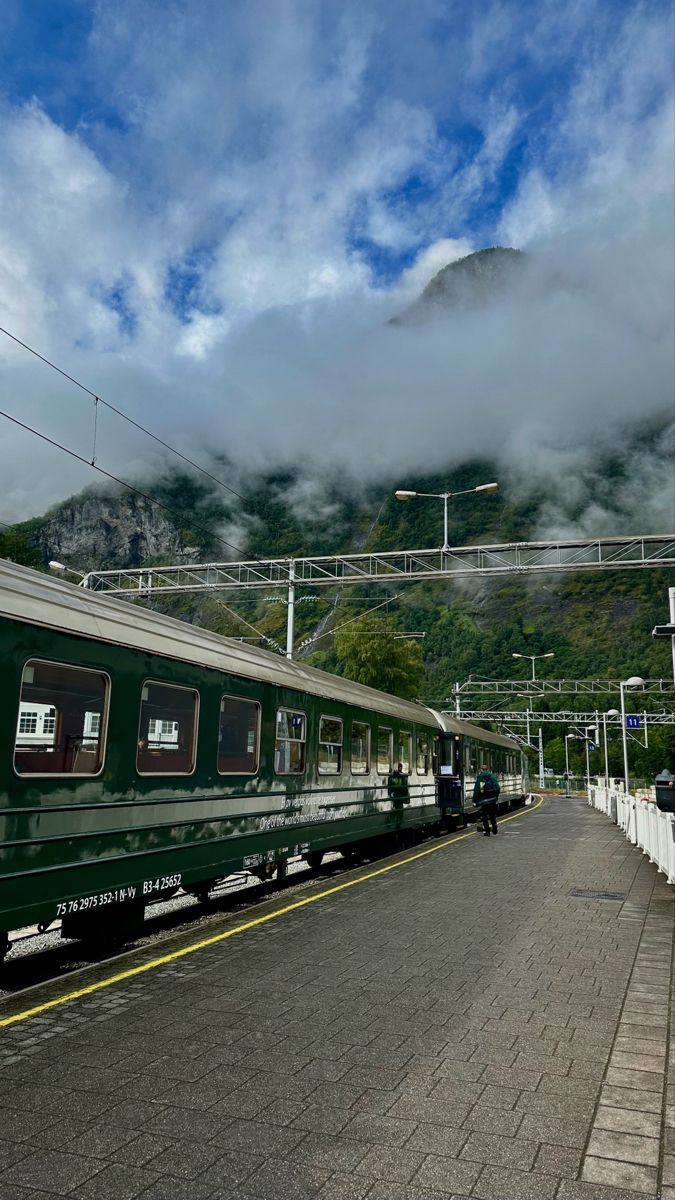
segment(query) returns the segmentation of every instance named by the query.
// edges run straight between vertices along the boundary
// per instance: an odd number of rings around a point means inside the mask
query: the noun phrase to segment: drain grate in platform
[[[578,888],[576,887],[571,889],[569,893],[571,896],[578,897],[602,900],[624,901],[626,897],[625,893]]]

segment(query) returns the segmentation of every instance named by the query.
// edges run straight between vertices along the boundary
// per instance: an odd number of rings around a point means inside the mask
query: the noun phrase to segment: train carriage
[[[181,888],[201,894],[226,875],[243,870],[283,873],[287,859],[300,854],[316,865],[326,850],[358,851],[393,833],[402,843],[417,831],[467,816],[475,771],[485,760],[501,777],[504,801],[518,803],[526,791],[524,758],[515,743],[434,711],[225,638],[105,595],[96,594],[8,562],[0,562],[0,650],[3,666],[0,718],[0,958],[6,949],[10,930],[60,919],[64,937],[132,933],[148,901]]]

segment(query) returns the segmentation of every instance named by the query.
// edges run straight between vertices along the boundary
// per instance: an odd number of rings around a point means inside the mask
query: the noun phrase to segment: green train
[[[484,761],[500,776],[503,805],[522,803],[527,790],[527,762],[516,742],[414,704],[118,600],[0,560],[0,652],[2,661],[0,783],[0,960],[7,950],[10,931],[60,920],[63,937],[134,936],[148,902],[182,889],[204,897],[217,881],[237,871],[283,875],[288,859],[299,855],[315,866],[327,850],[365,855],[387,835],[403,846],[421,831],[469,819],[474,776]]]

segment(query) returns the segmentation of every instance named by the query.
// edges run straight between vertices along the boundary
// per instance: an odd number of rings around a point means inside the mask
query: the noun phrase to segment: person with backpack
[[[500,791],[500,786],[498,780],[489,770],[486,764],[483,764],[476,780],[473,793],[473,799],[480,809],[483,825],[483,836],[490,836],[490,826],[495,836],[498,832],[497,821],[497,803]]]

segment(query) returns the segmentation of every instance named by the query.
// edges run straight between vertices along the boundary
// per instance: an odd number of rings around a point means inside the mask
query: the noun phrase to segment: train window
[[[433,738],[432,745],[432,769],[435,776],[439,772],[439,760],[440,740],[437,736]]]
[[[86,776],[98,774],[103,767],[105,733],[110,685],[109,676],[97,671],[53,662],[29,660],[23,670],[14,749],[14,768],[19,775],[73,775]]]
[[[393,767],[393,733],[391,729],[379,727],[377,734],[377,771],[381,774],[391,774]]]
[[[399,731],[397,743],[398,747],[397,762],[402,773],[407,775],[411,772],[412,738],[410,733],[406,731]]]
[[[280,708],[277,712],[274,769],[277,774],[302,774],[305,769],[306,735],[306,717],[304,713]]]
[[[416,769],[418,774],[428,774],[429,768],[429,735],[418,733],[416,737]]]
[[[322,716],[319,723],[319,736],[318,773],[323,774],[340,774],[342,770],[343,736],[343,721],[337,718]]]
[[[367,723],[354,721],[352,724],[351,769],[352,774],[369,774],[370,770],[371,748],[371,732],[370,727]]]
[[[195,764],[197,733],[198,691],[173,685],[146,680],[142,687],[138,734],[136,767],[139,774],[164,774],[169,775],[192,774]]]
[[[226,695],[221,698],[220,712],[217,769],[220,774],[255,774],[258,770],[261,704],[251,700]]]

